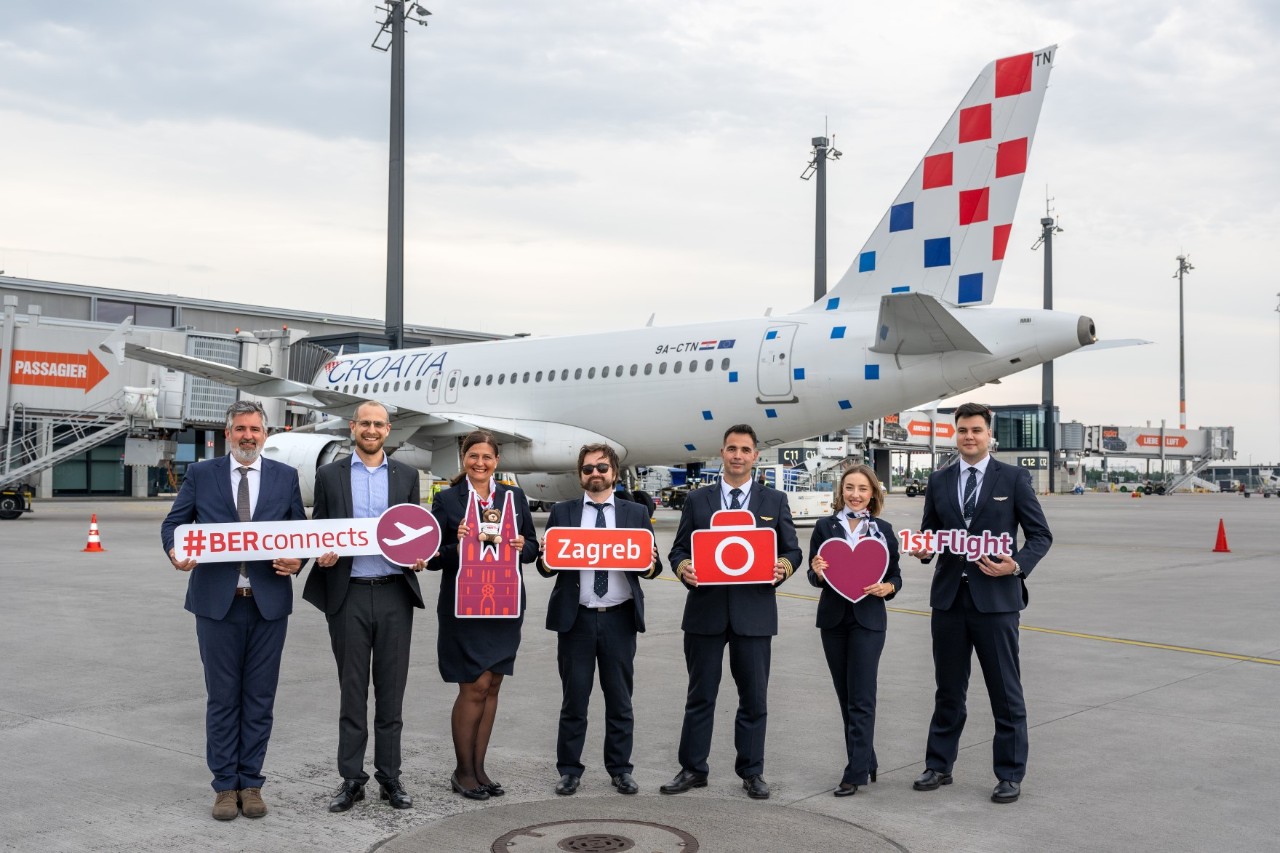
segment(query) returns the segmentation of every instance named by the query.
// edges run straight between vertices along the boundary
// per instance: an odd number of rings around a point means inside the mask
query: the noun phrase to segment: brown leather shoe
[[[239,793],[242,813],[248,818],[259,818],[267,814],[268,809],[261,796],[259,787],[241,789]]]
[[[235,819],[239,815],[238,800],[238,792],[234,789],[216,792],[215,802],[212,808],[212,817],[218,820],[227,821]]]

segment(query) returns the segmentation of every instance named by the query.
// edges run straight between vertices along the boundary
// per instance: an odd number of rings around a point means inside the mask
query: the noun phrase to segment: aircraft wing
[[[969,332],[937,298],[919,292],[887,295],[881,297],[875,344],[869,349],[878,353],[909,355],[962,351],[990,354],[990,350]]]

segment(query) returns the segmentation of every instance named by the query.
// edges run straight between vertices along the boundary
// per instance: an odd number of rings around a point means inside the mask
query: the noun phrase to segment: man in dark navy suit
[[[1028,601],[1025,579],[1047,552],[1053,540],[1027,470],[998,462],[990,456],[992,410],[980,404],[966,403],[955,410],[956,440],[961,462],[933,474],[928,481],[921,531],[966,529],[975,533],[1008,534],[1014,543],[1013,555],[981,557],[976,563],[949,552],[940,553],[932,582],[930,598],[936,694],[926,753],[926,770],[912,783],[915,790],[930,791],[952,783],[952,771],[966,717],[966,698],[972,654],[976,651],[989,696],[994,719],[993,762],[997,783],[991,799],[999,804],[1017,802],[1026,767],[1028,748],[1026,710],[1020,678],[1019,645],[1019,614]],[[1015,543],[1019,526],[1025,541],[1020,549]],[[926,563],[933,555],[915,552]]]
[[[725,645],[729,647],[730,671],[738,687],[739,705],[735,721],[736,770],[750,798],[767,799],[771,793],[763,777],[771,639],[777,632],[776,587],[792,575],[802,556],[785,493],[753,481],[750,474],[758,456],[758,440],[752,427],[741,423],[726,430],[722,450],[722,477],[721,484],[692,491],[686,501],[669,559],[688,591],[682,624],[689,684],[678,755],[682,770],[659,791],[668,795],[706,786],[716,700],[721,678]],[[749,509],[758,526],[776,530],[777,554],[773,584],[732,584],[699,587],[692,563],[692,532],[709,528],[714,512],[724,509]]]
[[[196,615],[196,628],[208,697],[206,716],[207,760],[216,794],[212,815],[219,820],[233,820],[242,809],[245,817],[262,817],[268,810],[260,794],[264,780],[261,771],[272,726],[274,701],[289,614],[292,608],[292,576],[300,570],[302,561],[293,558],[242,562],[201,562],[193,558],[176,560],[173,531],[182,524],[305,520],[296,469],[260,456],[267,434],[266,414],[257,402],[239,401],[228,408],[225,433],[230,454],[191,465],[161,530],[163,547],[175,569],[190,572],[185,608]]]
[[[549,570],[541,559],[536,566],[542,576],[557,578],[548,603],[546,628],[558,632],[557,656],[563,694],[557,740],[557,771],[562,775],[554,790],[561,796],[576,793],[584,767],[581,760],[588,720],[588,707],[596,665],[605,703],[604,762],[613,786],[622,794],[636,794],[640,788],[632,776],[633,717],[632,700],[637,633],[644,631],[644,595],[638,580],[655,578],[664,567],[655,549],[648,572],[605,570]],[[546,527],[653,529],[646,507],[617,497],[614,491],[621,467],[614,449],[605,443],[582,446],[577,463],[584,496],[554,504]]]

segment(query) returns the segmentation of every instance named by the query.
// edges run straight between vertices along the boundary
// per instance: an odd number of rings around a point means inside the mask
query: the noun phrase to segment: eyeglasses
[[[611,470],[611,464],[602,462],[592,465],[588,464],[581,467],[581,473],[584,475],[589,475],[593,473],[605,474]]]
[[[372,429],[381,430],[389,426],[389,422],[378,420],[360,420],[354,422],[357,427],[363,430]]]

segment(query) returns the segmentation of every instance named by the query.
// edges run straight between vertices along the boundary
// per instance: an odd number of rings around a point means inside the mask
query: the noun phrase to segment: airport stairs
[[[97,412],[71,416],[55,417],[32,416],[24,413],[17,428],[11,420],[10,427],[11,440],[0,450],[0,489],[16,484],[59,463],[91,449],[127,432],[130,427],[130,419],[120,412]],[[52,452],[42,453],[46,435],[54,448]]]
[[[1218,490],[1217,485],[1198,476],[1214,461],[1212,452],[1193,458],[1193,463],[1187,472],[1175,476],[1166,486],[1166,493],[1171,494],[1180,491],[1196,491],[1204,489]]]

